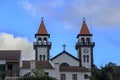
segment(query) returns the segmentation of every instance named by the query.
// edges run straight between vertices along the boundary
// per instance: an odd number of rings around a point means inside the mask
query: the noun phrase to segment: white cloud
[[[47,0],[43,1],[39,0],[29,2],[31,1],[27,0],[23,0],[21,5],[22,5],[25,10],[29,12],[27,13],[33,14],[35,16],[39,16],[37,17],[43,16],[48,18],[49,17],[53,20],[59,20],[64,23],[68,25],[68,24],[74,27],[74,26],[78,26],[79,22],[76,21],[79,21],[81,18],[86,17],[89,21],[91,18],[93,23],[94,21],[94,25],[105,26],[109,26],[117,24],[119,24],[120,18],[120,7],[119,3],[120,5],[120,0],[103,0],[105,1],[99,0],[73,0],[75,1],[71,0],[70,1],[60,0]]]
[[[29,42],[26,38],[19,37],[15,37],[11,34],[5,33],[0,33],[0,50],[21,50],[23,60],[24,59],[34,59],[34,55],[33,44]]]

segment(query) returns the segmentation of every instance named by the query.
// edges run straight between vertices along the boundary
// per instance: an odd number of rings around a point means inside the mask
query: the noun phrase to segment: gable
[[[62,52],[51,59],[52,62],[55,63],[60,63],[58,64],[66,63],[70,65],[71,66],[79,66],[79,60],[78,59],[67,52],[65,51]]]

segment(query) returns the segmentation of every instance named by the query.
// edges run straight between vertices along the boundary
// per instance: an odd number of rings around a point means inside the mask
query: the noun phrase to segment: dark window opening
[[[84,74],[84,79],[88,79],[88,77],[89,79],[88,74]]]
[[[86,57],[87,56],[83,55],[83,60],[84,64],[86,61]]]
[[[59,66],[69,66],[69,64],[67,63],[63,63]]]
[[[72,80],[77,80],[77,74],[72,74]]]
[[[8,70],[12,70],[13,68],[13,64],[8,64],[7,67]]]
[[[85,43],[85,39],[83,38],[81,38],[81,41],[84,45]]]
[[[45,72],[45,75],[49,76],[49,73],[47,72]]]
[[[90,43],[90,38],[87,38],[86,40],[89,45]]]
[[[39,36],[38,41],[38,42],[42,42],[42,40]]]
[[[43,55],[43,59],[44,61],[46,56],[44,55]]]
[[[59,80],[66,80],[66,75],[65,74],[61,74],[61,79]]]
[[[47,38],[45,38],[44,37],[43,42],[47,42]]]
[[[42,55],[39,56],[40,60],[42,60]]]
[[[89,55],[87,55],[87,62],[89,62]]]

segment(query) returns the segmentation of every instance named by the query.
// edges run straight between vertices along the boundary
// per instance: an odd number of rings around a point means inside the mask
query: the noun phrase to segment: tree
[[[98,67],[92,68],[91,73],[92,71],[92,77],[91,75],[90,80],[119,80],[120,78],[120,66],[119,66],[114,63],[111,62],[107,64],[103,67],[102,65],[101,69],[97,68]]]
[[[20,80],[58,80],[45,74],[44,70],[40,69],[33,69],[32,68],[31,73],[29,76],[21,78]]]
[[[40,69],[32,69],[31,72],[32,76],[39,77],[46,75],[45,74],[44,70]]]

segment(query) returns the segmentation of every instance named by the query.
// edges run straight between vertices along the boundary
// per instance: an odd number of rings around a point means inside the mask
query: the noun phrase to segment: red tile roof
[[[60,69],[60,71],[67,72],[89,72],[90,70],[88,68],[76,66],[61,66]]]
[[[24,60],[26,61],[22,61],[22,67],[23,69],[27,69],[30,68],[30,61],[28,60]]]
[[[53,67],[50,63],[49,61],[35,61],[36,67],[36,68],[45,69],[53,69]],[[22,62],[22,68],[25,69],[30,69],[30,60],[26,60]]]
[[[36,68],[47,69],[53,69],[53,67],[50,63],[49,61],[36,61]]]
[[[48,34],[48,33],[43,20],[42,20],[38,30],[37,34]]]
[[[85,21],[85,19],[82,24],[81,31],[80,29],[80,34],[90,34],[90,32]]]
[[[6,60],[13,61],[18,60],[19,61],[20,60],[20,56],[21,52],[20,50],[0,50],[0,60]]]

